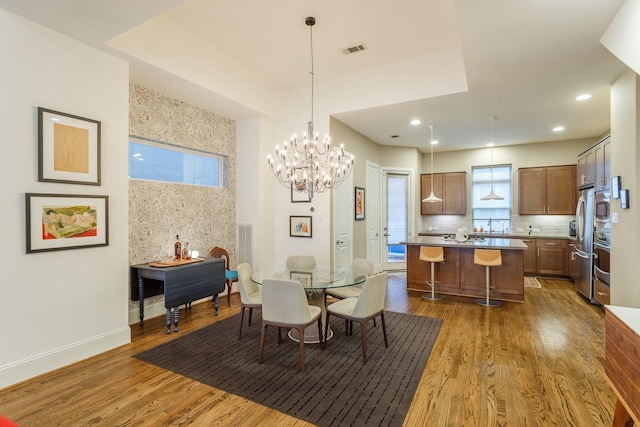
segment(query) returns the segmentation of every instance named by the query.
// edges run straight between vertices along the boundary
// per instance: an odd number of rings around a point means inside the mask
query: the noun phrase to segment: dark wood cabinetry
[[[567,261],[567,241],[563,239],[536,239],[537,259],[537,273],[541,274],[565,276],[568,274]]]
[[[436,203],[424,202],[421,203],[421,215],[466,215],[466,172],[453,172],[447,173],[433,174],[433,192],[437,197],[442,198],[442,202],[434,202]],[[421,200],[428,197],[431,191],[431,174],[421,174]]]
[[[610,174],[611,136],[608,135],[593,146],[578,156],[577,161],[577,184],[579,187],[588,186],[593,186],[596,191],[606,190],[610,189]]]
[[[537,273],[537,265],[536,261],[537,257],[536,244],[536,239],[524,239],[523,237],[522,241],[528,246],[524,253],[524,272],[533,274]]]
[[[575,213],[576,199],[576,165],[559,166],[530,168],[519,168],[519,215],[571,215]]]

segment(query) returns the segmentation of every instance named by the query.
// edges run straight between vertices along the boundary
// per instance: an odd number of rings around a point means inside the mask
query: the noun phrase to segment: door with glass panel
[[[385,171],[383,174],[383,195],[385,199],[383,203],[383,237],[382,242],[385,246],[383,252],[383,266],[384,270],[406,270],[406,246],[399,243],[410,239],[410,225],[409,216],[411,180],[412,176],[411,172],[399,171]]]

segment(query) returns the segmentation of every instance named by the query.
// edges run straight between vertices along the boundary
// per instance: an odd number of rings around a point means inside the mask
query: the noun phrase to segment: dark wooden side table
[[[130,273],[132,288],[134,283],[137,282],[140,314],[140,325],[144,326],[144,292],[146,280],[152,280],[162,283],[166,313],[167,334],[171,333],[171,310],[174,309],[174,331],[178,332],[179,314],[179,305],[188,304],[193,301],[210,296],[214,297],[215,316],[218,314],[218,294],[225,290],[225,264],[223,259],[208,258],[198,262],[186,263],[182,265],[162,267],[156,267],[149,263],[134,265],[130,266]]]

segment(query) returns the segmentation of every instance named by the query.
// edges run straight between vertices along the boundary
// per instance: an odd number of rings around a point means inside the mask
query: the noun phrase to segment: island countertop
[[[527,245],[522,240],[510,238],[494,238],[472,239],[468,240],[465,242],[457,242],[452,239],[448,239],[443,236],[420,236],[401,243],[408,246],[432,246],[451,247],[481,249],[521,250],[523,251],[527,249]]]

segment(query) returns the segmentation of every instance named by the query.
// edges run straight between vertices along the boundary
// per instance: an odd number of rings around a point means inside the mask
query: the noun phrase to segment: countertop
[[[617,317],[631,329],[637,334],[640,335],[640,309],[636,308],[624,307],[620,306],[606,305],[606,308]]]
[[[404,242],[400,242],[400,244],[419,246],[434,246],[451,247],[470,248],[493,249],[516,250],[526,250],[527,246],[523,241],[515,237],[516,236],[507,238],[505,237],[498,238],[492,237],[486,237],[482,240],[470,240],[460,243],[450,239],[446,239],[442,236],[421,236]]]
[[[478,236],[488,238],[518,239],[528,239],[532,238],[551,239],[564,239],[573,241],[577,240],[575,236],[570,236],[566,234],[549,234],[533,233],[530,235],[527,233],[507,234],[499,233],[472,233],[468,236]],[[446,231],[438,231],[422,232],[417,235],[421,236],[432,236],[455,235],[456,230],[448,232]]]

